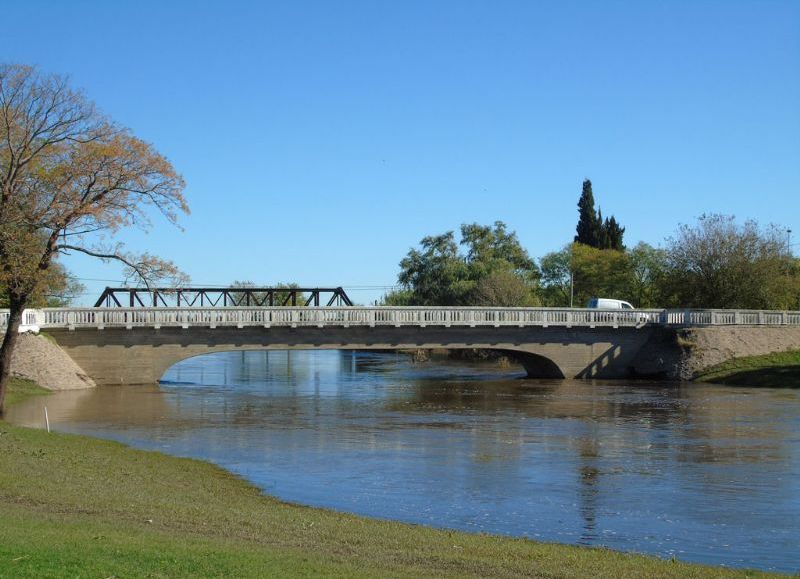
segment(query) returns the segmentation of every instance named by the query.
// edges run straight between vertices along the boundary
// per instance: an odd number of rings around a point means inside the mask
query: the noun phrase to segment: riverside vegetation
[[[696,378],[697,381],[756,387],[800,387],[800,351],[789,351],[769,354],[765,355],[736,358],[708,369]]]
[[[573,242],[534,261],[515,235],[500,220],[490,227],[475,223],[461,225],[459,241],[452,230],[440,235],[427,236],[400,261],[399,288],[384,296],[383,304],[390,305],[455,306],[521,306],[582,307],[590,297],[610,297],[626,300],[641,308],[711,308],[788,310],[800,308],[800,261],[791,254],[785,231],[773,225],[763,227],[751,220],[740,223],[731,216],[714,214],[700,216],[695,225],[681,225],[659,248],[642,242],[629,249],[623,243],[624,228],[613,217],[604,219],[600,211],[595,211],[591,182],[586,180],[578,203],[579,218]]]
[[[768,577],[774,574],[704,566],[606,550],[535,542],[528,540],[457,532],[365,518],[327,510],[288,504],[264,495],[255,487],[219,468],[203,462],[132,449],[118,443],[15,426],[0,421],[0,577],[215,577],[307,576],[312,575],[367,577],[381,576],[604,577],[612,578],[645,577]],[[32,383],[13,379],[8,403],[45,392]]]

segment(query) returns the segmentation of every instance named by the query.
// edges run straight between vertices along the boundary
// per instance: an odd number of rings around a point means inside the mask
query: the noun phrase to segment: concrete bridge
[[[21,331],[46,331],[97,384],[135,384],[156,382],[173,364],[190,357],[221,351],[280,349],[463,349],[474,348],[502,350],[517,359],[532,377],[612,378],[630,376],[637,358],[665,346],[665,331],[679,328],[713,326],[743,326],[800,327],[800,312],[709,310],[608,310],[553,308],[415,307],[235,307],[207,308],[190,307],[184,308],[66,308],[25,310]],[[0,312],[0,325],[8,315]]]

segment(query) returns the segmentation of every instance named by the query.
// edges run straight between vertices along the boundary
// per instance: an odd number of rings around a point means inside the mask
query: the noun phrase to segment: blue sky
[[[382,290],[356,288],[395,284],[399,260],[422,236],[459,228],[460,223],[506,221],[534,257],[558,249],[573,238],[582,179],[589,177],[604,215],[612,213],[627,227],[626,243],[659,243],[678,226],[705,212],[722,212],[794,229],[800,237],[800,1],[651,1],[519,2],[508,1],[130,2],[0,1],[4,22],[0,36],[0,61],[38,64],[44,71],[68,74],[105,112],[165,153],[186,179],[191,213],[180,231],[158,222],[150,234],[125,233],[131,249],[154,251],[177,262],[199,284],[225,284],[238,278],[265,284],[290,280],[306,285],[344,285],[362,304],[380,296]],[[109,280],[120,279],[120,268],[73,256],[64,263],[86,283],[88,303]]]

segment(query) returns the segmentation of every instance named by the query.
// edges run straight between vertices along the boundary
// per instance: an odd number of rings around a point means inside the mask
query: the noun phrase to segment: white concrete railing
[[[427,307],[229,307],[215,308],[185,307],[181,308],[54,308],[25,310],[20,331],[36,331],[49,328],[84,328],[183,327],[283,327],[414,326],[418,327],[437,326],[498,327],[502,326],[537,327],[557,326],[566,327],[641,327],[647,325],[687,326],[762,325],[800,326],[800,311],[705,310],[617,310],[550,308]],[[8,310],[0,310],[0,327],[7,324]]]

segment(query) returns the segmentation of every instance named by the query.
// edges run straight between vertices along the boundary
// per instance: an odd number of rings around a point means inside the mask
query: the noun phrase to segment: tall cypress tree
[[[598,225],[597,242],[594,247],[601,249],[606,249],[610,247],[609,230],[609,220],[607,217],[604,221],[601,209],[598,209],[597,220]]]
[[[601,224],[598,220],[594,205],[594,200],[591,181],[587,178],[583,183],[582,193],[578,203],[579,213],[579,218],[576,229],[577,234],[573,241],[594,247],[598,246]]]
[[[583,182],[582,193],[578,203],[579,213],[579,220],[576,228],[577,234],[573,241],[599,249],[612,249],[620,251],[624,249],[623,240],[625,228],[620,226],[614,216],[604,219],[600,210],[595,211],[591,180],[587,179]]]
[[[613,215],[604,225],[608,246],[608,248],[620,251],[624,250],[623,237],[626,228],[620,226]]]

